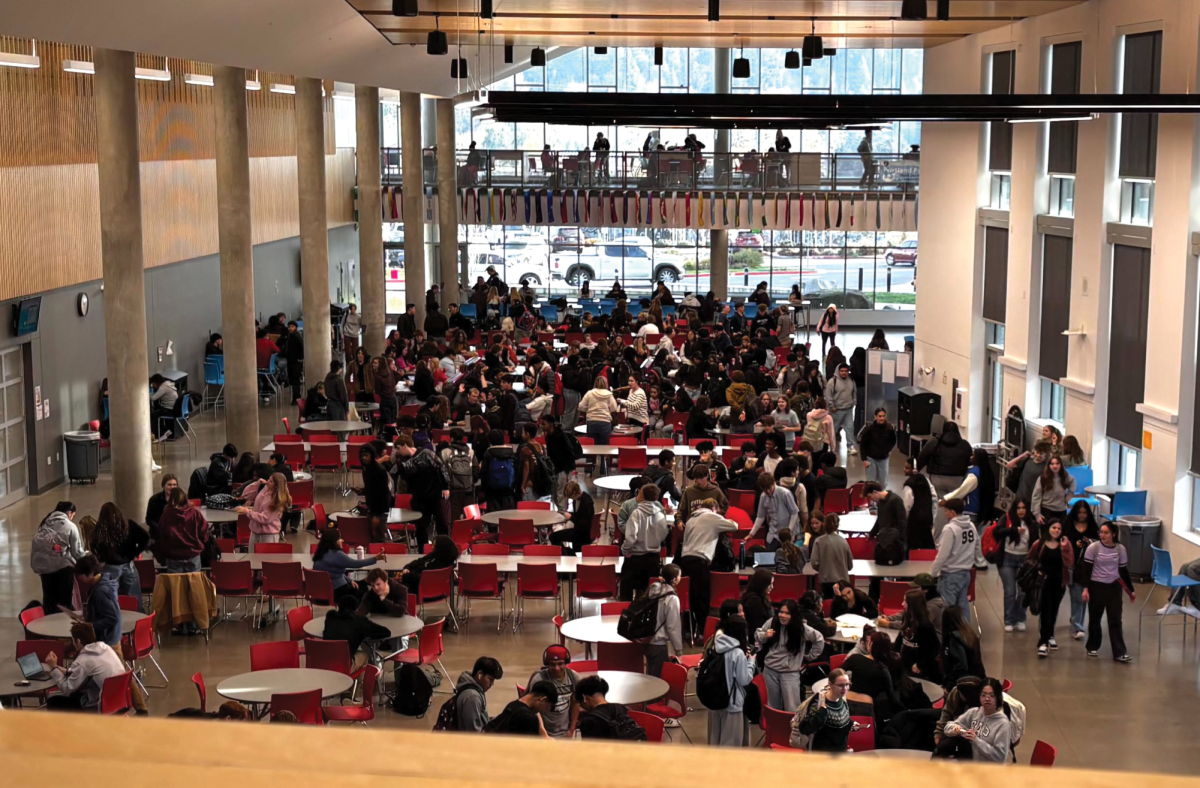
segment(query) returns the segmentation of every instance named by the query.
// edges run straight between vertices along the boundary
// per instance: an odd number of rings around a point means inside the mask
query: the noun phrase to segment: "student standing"
[[[812,543],[810,563],[817,573],[819,581],[822,585],[822,593],[827,599],[833,594],[833,585],[840,580],[850,576],[854,560],[853,555],[847,542],[838,532],[839,517],[835,514],[829,514],[825,516],[821,534]]]
[[[739,616],[731,616],[723,625],[714,639],[713,654],[725,660],[726,681],[729,692],[729,702],[725,710],[708,710],[708,741],[709,746],[744,747],[749,746],[749,724],[742,711],[746,691],[757,691],[752,685],[754,669],[747,655],[748,628],[745,619]]]
[[[652,484],[646,484],[639,490],[636,507],[625,523],[622,551],[624,561],[621,577],[620,597],[622,601],[629,601],[648,587],[651,578],[658,574],[660,563],[659,551],[669,532],[669,523],[660,500],[661,494],[658,487]]]
[[[1040,539],[1031,546],[1027,560],[1035,564],[1042,577],[1042,588],[1040,601],[1038,654],[1040,658],[1048,657],[1049,651],[1058,649],[1054,634],[1060,604],[1072,576],[1075,561],[1071,542],[1063,537],[1063,525],[1056,519],[1043,524]]]
[[[788,599],[783,602],[777,614],[755,632],[755,641],[759,648],[756,659],[759,670],[763,673],[768,695],[768,706],[775,709],[791,710],[799,707],[802,695],[800,679],[804,661],[814,661],[823,653],[825,641],[821,634],[806,626],[796,600]]]
[[[1107,615],[1109,634],[1114,661],[1124,663],[1132,663],[1132,658],[1127,652],[1122,629],[1122,589],[1128,594],[1131,602],[1136,602],[1136,595],[1127,568],[1128,557],[1125,547],[1117,542],[1117,533],[1115,525],[1105,521],[1099,528],[1100,541],[1089,544],[1083,555],[1085,588],[1082,599],[1088,603],[1089,625],[1086,646],[1088,656],[1097,658],[1102,640],[1101,617]]]
[[[656,618],[657,628],[650,641],[643,646],[646,663],[646,674],[661,678],[663,666],[668,660],[676,662],[683,653],[682,630],[680,611],[681,607],[676,588],[681,577],[680,568],[674,564],[666,564],[661,571],[661,582],[656,582],[651,585],[647,593],[648,599],[658,599],[658,606]],[[674,658],[670,654],[670,649],[674,649]]]
[[[809,737],[807,750],[818,752],[833,752],[844,753],[847,749],[849,734],[859,728],[859,723],[851,721],[850,709],[845,697],[851,686],[850,675],[839,667],[831,672],[827,686],[804,710],[804,716],[798,723],[793,721],[793,729]],[[794,735],[793,746],[798,746]]]
[[[1035,484],[1032,496],[1032,506],[1037,522],[1041,525],[1050,520],[1065,521],[1068,501],[1075,495],[1075,479],[1065,469],[1060,457],[1055,456],[1050,458],[1045,469]]]
[[[1075,563],[1068,586],[1070,597],[1070,619],[1072,630],[1072,637],[1076,640],[1084,640],[1087,605],[1082,595],[1087,583],[1083,578],[1083,554],[1089,544],[1099,540],[1099,530],[1090,505],[1085,500],[1079,500],[1072,506],[1064,526],[1064,538],[1070,541]]]
[[[858,438],[865,473],[867,481],[875,481],[886,487],[889,467],[889,458],[897,443],[895,427],[888,421],[886,410],[881,407],[875,409],[873,422],[865,425],[859,433]]]
[[[947,606],[956,605],[964,611],[964,616],[970,621],[967,594],[970,581],[970,572],[975,560],[977,538],[974,526],[963,513],[965,504],[960,500],[953,499],[944,501],[942,508],[948,521],[939,539],[938,550],[931,573],[938,578],[938,590]]]
[[[1026,610],[1023,603],[1023,594],[1016,581],[1018,571],[1027,556],[1032,537],[1037,525],[1027,500],[1018,498],[1013,503],[1004,521],[998,522],[993,532],[995,538],[1003,550],[1000,571],[1004,592],[1004,602],[1005,632],[1026,631]],[[955,604],[948,597],[947,604]]]

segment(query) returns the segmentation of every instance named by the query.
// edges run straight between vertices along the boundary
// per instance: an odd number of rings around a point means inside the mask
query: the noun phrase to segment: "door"
[[[27,492],[27,472],[25,448],[26,440],[26,426],[23,377],[23,354],[21,346],[0,352],[0,508],[8,506],[24,498]]]
[[[998,362],[1001,354],[995,351],[989,350],[986,355],[986,368],[985,373],[988,386],[987,411],[985,421],[986,428],[990,434],[989,441],[995,443],[1001,440],[1003,433],[1004,414],[1003,395],[1003,369]]]

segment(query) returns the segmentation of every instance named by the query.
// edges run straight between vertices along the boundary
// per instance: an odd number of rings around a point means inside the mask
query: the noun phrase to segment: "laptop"
[[[45,671],[36,653],[29,653],[18,658],[17,660],[23,675],[25,679],[32,681],[45,681],[51,678],[49,673]]]
[[[773,567],[775,562],[775,554],[772,552],[756,552],[754,555],[754,567]]]

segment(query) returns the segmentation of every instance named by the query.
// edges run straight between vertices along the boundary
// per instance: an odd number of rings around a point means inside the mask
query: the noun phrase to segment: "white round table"
[[[309,481],[313,478],[311,473],[303,471],[293,471],[293,477],[292,481]]]
[[[391,508],[389,512],[387,524],[396,524],[408,522],[414,522],[420,519],[422,515],[419,511],[408,509]],[[334,522],[343,517],[365,517],[351,512],[334,512],[328,514],[328,519]]]
[[[611,643],[620,644],[629,643],[629,640],[616,633],[620,615],[608,615],[606,616],[590,616],[571,619],[563,623],[561,627],[561,634],[564,638],[586,643]]]
[[[70,630],[74,621],[65,613],[60,612],[48,615],[30,622],[27,626],[29,632],[44,638],[61,639],[70,639],[71,635]],[[144,614],[132,611],[121,610],[121,634],[126,635],[132,633],[137,621],[148,617]]]
[[[630,492],[630,483],[636,476],[632,474],[619,474],[599,477],[592,479],[593,485],[598,488],[613,492]]]
[[[627,705],[652,702],[666,695],[670,688],[669,684],[663,679],[645,674],[623,671],[599,671],[594,674],[605,680],[610,687],[606,697],[609,702]]]
[[[199,512],[205,519],[208,523],[236,523],[239,517],[238,513],[232,510],[218,509],[212,509],[205,507],[200,507]]]
[[[272,695],[302,692],[320,689],[323,699],[340,695],[350,690],[354,682],[349,675],[334,671],[300,668],[289,668],[250,672],[227,678],[218,684],[217,691],[221,696],[244,703],[259,704],[270,704]]]
[[[642,432],[642,428],[637,426],[621,424],[613,424],[613,435],[624,436],[639,436]],[[587,427],[585,423],[584,425],[575,426],[575,432],[586,435],[587,433]]]
[[[932,703],[936,703],[944,697],[944,692],[941,686],[933,682],[913,676],[911,678],[917,682]],[[829,682],[828,678],[822,678],[815,682],[812,686],[813,693],[818,693],[824,691]],[[854,692],[853,680],[851,676],[851,686],[850,690]]]
[[[547,510],[514,510],[501,510],[485,513],[482,517],[482,522],[492,525],[498,526],[501,519],[512,520],[527,520],[532,521],[534,527],[547,527],[563,523],[569,519],[569,515],[563,512]]]
[[[302,423],[296,428],[299,430],[312,431],[327,431],[336,433],[349,432],[355,432],[373,429],[372,425],[366,422],[358,421],[342,420],[344,421],[315,421]]]
[[[381,408],[378,403],[353,403],[356,410],[360,413],[375,412]]]
[[[390,631],[390,638],[396,638],[408,636],[421,631],[425,623],[418,617],[408,615],[400,617],[377,615],[367,615],[371,622],[384,627]],[[324,638],[325,616],[307,621],[303,629],[306,634],[315,638]]]
[[[25,679],[19,665],[15,660],[0,663],[0,697],[4,697],[37,694],[57,686],[55,680],[35,681],[31,680],[29,686],[17,686],[17,683]],[[42,669],[47,670],[46,664],[42,663]]]
[[[1090,495],[1099,495],[1112,496],[1119,493],[1135,493],[1142,492],[1144,488],[1128,485],[1120,485],[1098,484],[1085,487],[1084,492]]]
[[[848,534],[869,534],[873,528],[877,519],[875,515],[867,511],[859,511],[840,515],[838,526],[839,533]]]

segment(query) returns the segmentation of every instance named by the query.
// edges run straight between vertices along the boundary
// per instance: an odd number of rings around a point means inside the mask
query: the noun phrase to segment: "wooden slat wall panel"
[[[356,183],[356,161],[355,150],[348,148],[336,149],[335,155],[326,157],[326,184],[328,225],[332,227],[355,222],[352,191]]]
[[[259,158],[251,160],[250,175],[251,186],[252,240],[254,244],[299,235],[298,195],[296,157]]]
[[[144,266],[150,268],[219,252],[215,159],[195,161],[172,161],[142,162],[141,170]]]

